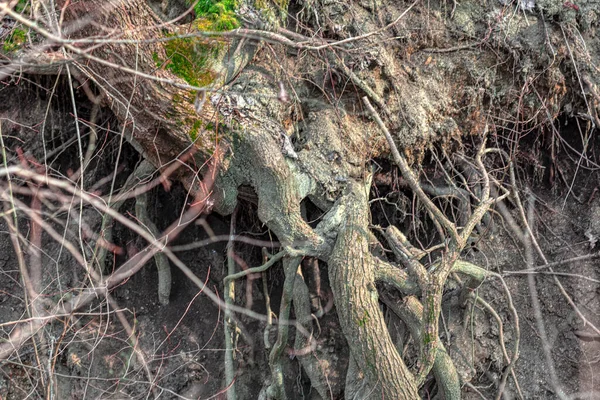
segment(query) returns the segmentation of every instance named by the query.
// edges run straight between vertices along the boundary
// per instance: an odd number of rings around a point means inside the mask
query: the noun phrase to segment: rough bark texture
[[[367,188],[357,183],[349,183],[348,193],[343,200],[346,204],[346,220],[340,229],[336,243],[329,261],[329,275],[342,329],[348,341],[353,359],[364,374],[369,398],[417,399],[418,395],[414,379],[395,347],[389,334],[379,306],[374,274],[375,264],[369,251]]]
[[[155,76],[159,79],[171,81],[181,84],[186,83],[158,66],[152,55],[167,59],[163,44],[154,40],[164,36],[159,26],[161,22],[144,0],[123,1],[111,1],[93,0],[83,2],[59,2],[58,7],[64,10],[66,24],[80,24],[82,19],[91,18],[95,24],[83,23],[81,29],[75,29],[70,38],[90,38],[111,39],[111,30],[121,33],[117,39],[131,40],[135,43],[108,44],[97,48],[91,54],[105,63],[90,61],[82,66],[83,71],[101,88],[104,103],[112,109],[122,122],[128,126],[128,133],[132,135],[133,142],[138,144],[138,149],[158,167],[172,161],[183,149],[188,148],[191,142],[188,134],[192,127],[193,108],[189,101],[176,102],[175,99],[185,99],[190,96],[189,92],[169,84],[164,84],[132,74],[131,70]],[[122,65],[123,69],[119,69],[110,64]]]
[[[58,2],[57,7],[63,11],[66,26],[72,26],[68,39],[83,39],[82,46],[93,48],[85,53],[91,56],[73,70],[83,83],[88,79],[100,90],[99,100],[113,111],[124,126],[123,131],[132,145],[158,168],[163,168],[179,158],[189,165],[174,172],[174,177],[196,191],[198,182],[196,172],[220,145],[221,138],[218,130],[206,130],[207,123],[215,120],[215,110],[208,99],[212,89],[218,89],[235,77],[248,62],[256,50],[256,45],[249,42],[222,38],[196,37],[177,41],[177,36],[198,30],[192,26],[164,25],[145,0],[118,1],[91,0],[82,2]],[[205,65],[194,70],[194,64],[182,66],[175,64],[174,57],[179,56],[185,59],[193,59],[205,53]]]

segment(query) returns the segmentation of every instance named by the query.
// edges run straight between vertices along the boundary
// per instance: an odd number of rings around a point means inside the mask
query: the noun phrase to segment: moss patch
[[[30,1],[28,0],[19,0],[14,9],[16,13],[21,13],[27,10],[25,9],[30,5]]]
[[[240,25],[235,13],[237,6],[237,2],[234,0],[199,0],[196,4],[194,8],[197,18],[197,23],[201,25],[202,30],[211,31],[223,31],[235,29]]]
[[[203,38],[175,38],[165,43],[164,47],[167,59],[163,61],[157,53],[153,53],[153,60],[158,67],[163,67],[185,80],[190,85],[202,87],[211,83],[215,77],[213,72],[208,68],[210,59],[215,58],[218,54],[219,50],[218,46],[207,43]]]
[[[13,52],[21,48],[25,42],[27,33],[25,30],[19,28],[15,28],[3,43],[2,48],[3,52],[8,53]]]
[[[199,120],[194,121],[194,122],[191,129],[190,130],[189,134],[190,138],[194,143],[198,137],[199,132],[202,125],[202,121],[198,119]]]
[[[167,69],[184,80],[191,85],[201,87],[210,84],[215,78],[209,67],[210,60],[218,57],[222,44],[215,40],[209,41],[203,38],[192,37],[188,38],[179,38],[174,36],[172,40],[165,43],[164,47],[167,59],[163,61],[158,54],[153,53],[153,60],[158,67]],[[237,6],[236,0],[199,0],[194,7],[197,18],[193,24],[193,28],[198,31],[225,31],[239,27],[239,22],[236,17],[235,10]],[[188,4],[192,4],[192,0],[188,0]]]

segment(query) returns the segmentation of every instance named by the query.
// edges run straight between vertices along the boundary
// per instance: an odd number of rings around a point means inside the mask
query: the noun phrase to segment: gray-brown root
[[[369,251],[367,188],[358,183],[350,182],[344,200],[347,219],[341,228],[329,262],[329,276],[342,330],[349,344],[351,354],[358,366],[365,376],[365,381],[371,392],[371,398],[418,399],[417,388],[413,377],[395,348],[378,305],[378,294],[375,285],[375,265]]]
[[[459,377],[453,362],[443,344],[440,342],[432,369],[439,388],[443,394],[445,400],[456,400],[461,398],[461,389]],[[397,304],[393,301],[386,301],[386,305],[392,309],[407,325],[414,339],[419,342],[422,342],[423,320],[422,321],[423,307],[417,298],[413,296],[408,296],[403,299],[403,304]]]
[[[157,252],[154,257],[158,273],[158,298],[161,305],[168,305],[171,291],[171,282],[172,284],[170,265],[167,256],[161,252]],[[136,197],[135,212],[140,224],[146,228],[157,240],[160,236],[160,232],[154,223],[149,217],[147,211],[148,194],[145,190]],[[142,181],[149,178],[155,170],[153,166],[147,161],[143,161],[138,167],[135,172],[135,176]]]

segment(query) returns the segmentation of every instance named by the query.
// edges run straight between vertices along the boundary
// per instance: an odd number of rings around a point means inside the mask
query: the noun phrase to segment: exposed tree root
[[[128,197],[127,194],[140,185],[149,180],[149,179],[156,170],[149,162],[144,160],[140,164],[129,177],[122,188],[115,197],[114,202],[110,203],[112,209],[118,212],[121,207]],[[169,302],[171,287],[171,275],[170,266],[166,256],[161,252],[157,252],[154,257],[158,272],[158,296],[160,304],[167,305]],[[160,233],[154,223],[149,217],[147,211],[147,204],[148,198],[147,189],[139,190],[136,198],[135,213],[138,220],[155,238],[159,237]],[[114,219],[110,214],[105,214],[102,221],[101,231],[103,234],[103,242],[112,243],[112,226]],[[109,247],[100,245],[99,240],[96,247],[96,261],[102,271],[104,266]]]
[[[161,252],[157,252],[154,256],[154,258],[158,272],[158,298],[161,305],[168,305],[171,291],[171,271],[167,256]],[[140,223],[151,233],[153,237],[159,239],[160,233],[153,221],[149,217],[147,211],[147,202],[148,196],[147,192],[141,192],[136,198],[135,213]],[[154,173],[154,168],[149,162],[145,161],[139,165],[134,174],[138,179],[142,180]]]
[[[459,377],[453,362],[442,343],[440,343],[432,369],[436,379],[436,382],[446,400],[455,400],[461,398],[461,389]],[[414,339],[418,342],[422,341],[422,335],[423,323],[422,321],[423,307],[416,297],[412,296],[408,296],[403,299],[402,304],[398,304],[390,298],[387,302],[384,297],[385,304],[404,321],[409,328]]]
[[[279,324],[277,334],[277,340],[270,353],[269,358],[269,363],[271,371],[271,383],[267,391],[268,396],[277,399],[286,399],[287,397],[284,385],[282,359],[285,353],[289,331],[289,324]],[[281,322],[289,320],[296,273],[301,263],[301,258],[297,257],[283,259],[283,264],[286,278],[284,284],[280,307],[280,312],[278,318]]]
[[[357,183],[349,183],[347,193],[343,200],[346,207],[346,220],[341,229],[329,262],[329,274],[340,323],[344,334],[348,341],[352,357],[365,376],[366,383],[373,398],[381,398],[414,399],[418,397],[416,382],[397,351],[390,337],[378,305],[378,294],[375,285],[375,263],[369,251],[367,188]]]
[[[236,378],[234,361],[237,341],[237,327],[232,317],[230,306],[235,304],[235,280],[229,279],[224,282],[224,301],[227,306],[225,310],[224,325],[225,354],[224,358],[225,374],[225,386],[229,388],[227,391],[227,400],[237,400],[235,381]],[[227,246],[227,265],[228,277],[235,273],[234,244],[232,239],[235,234],[235,224],[237,213],[237,207],[232,216],[230,230],[230,239]]]
[[[311,349],[311,341],[316,339],[312,336],[307,339],[301,331],[296,331],[294,346],[294,352],[297,356],[304,370],[310,379],[311,385],[319,394],[324,399],[331,397],[330,388],[327,377],[329,371],[336,372],[336,365],[330,360],[326,359],[324,353],[317,356],[316,351],[306,351]],[[314,334],[313,330],[311,329],[314,316],[311,313],[310,294],[300,269],[298,269],[296,275],[293,292],[293,303],[295,315],[298,322],[304,326],[306,330]]]

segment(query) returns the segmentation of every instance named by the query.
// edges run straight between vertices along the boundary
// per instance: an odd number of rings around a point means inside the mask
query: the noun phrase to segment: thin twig
[[[225,381],[228,386],[227,395],[227,400],[237,400],[235,381],[235,372],[234,353],[236,350],[236,331],[237,327],[234,321],[231,317],[232,314],[229,306],[235,303],[235,280],[224,281],[224,300],[227,305],[225,309],[224,325],[225,345],[225,357],[224,361],[225,371]],[[237,206],[231,215],[230,230],[230,239],[227,245],[227,256],[228,274],[231,275],[235,273],[234,244],[233,239],[235,233],[236,219],[238,208]]]

